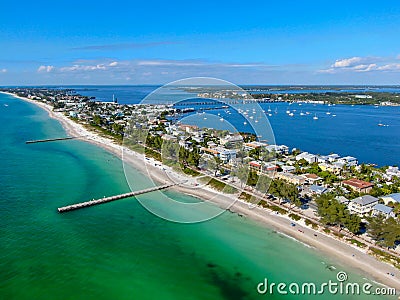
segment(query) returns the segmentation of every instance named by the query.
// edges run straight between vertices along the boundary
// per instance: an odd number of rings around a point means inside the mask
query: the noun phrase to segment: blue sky
[[[0,85],[75,84],[160,84],[187,77],[198,76],[216,77],[238,84],[400,84],[400,6],[397,1],[217,1],[113,1],[106,3],[98,1],[67,1],[59,0],[50,4],[46,1],[7,1],[2,4],[0,15]]]

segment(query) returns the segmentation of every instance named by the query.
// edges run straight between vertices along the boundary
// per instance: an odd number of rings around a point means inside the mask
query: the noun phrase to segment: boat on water
[[[306,114],[301,111],[300,114],[300,116],[304,116]]]
[[[336,117],[336,114],[333,114],[332,117]]]
[[[306,112],[306,115],[309,115],[310,113],[311,112]]]
[[[378,126],[383,127],[388,127],[389,125],[388,124],[378,123]]]
[[[279,113],[278,112],[276,107],[275,110],[275,114]]]
[[[268,112],[271,112],[272,111],[270,107],[269,105]]]
[[[290,113],[287,115],[291,116],[294,116],[294,113]]]
[[[271,117],[273,115],[270,113],[267,115]]]
[[[314,120],[318,120],[318,118],[316,114],[315,114],[313,118]]]
[[[286,113],[289,114],[291,113],[290,110],[287,110]]]

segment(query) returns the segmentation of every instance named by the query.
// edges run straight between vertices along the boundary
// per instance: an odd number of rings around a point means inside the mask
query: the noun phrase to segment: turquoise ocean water
[[[245,218],[229,213],[204,223],[187,225],[172,223],[154,216],[148,212],[134,199],[127,199],[59,215],[55,208],[68,204],[128,191],[121,162],[118,158],[99,148],[81,141],[71,141],[26,145],[25,140],[65,136],[65,132],[57,121],[48,118],[48,114],[35,106],[5,95],[0,95],[0,153],[1,157],[0,168],[0,299],[281,299],[309,299],[311,296],[299,296],[257,295],[256,285],[266,277],[271,282],[321,282],[335,280],[338,269],[348,271],[351,280],[364,282],[363,276],[352,270],[344,268],[316,251]],[[159,194],[140,195],[143,200],[159,203],[161,209],[172,214],[177,213],[164,206]],[[169,191],[168,195],[181,201],[199,201],[194,198]],[[137,172],[137,188],[149,185],[148,179]],[[335,296],[341,299],[366,299],[365,297]],[[334,264],[337,270],[331,271],[325,266]],[[323,300],[334,296],[322,295]],[[183,213],[201,214],[202,212],[188,212]],[[210,210],[218,209],[210,205]]]

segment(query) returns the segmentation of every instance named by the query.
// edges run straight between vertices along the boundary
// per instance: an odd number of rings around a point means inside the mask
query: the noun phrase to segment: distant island
[[[260,102],[277,102],[334,104],[365,105],[400,106],[400,86],[375,86],[371,87],[359,86],[242,86],[243,90],[232,90],[230,87],[226,92],[221,92],[221,88],[216,92],[209,88],[206,89],[189,87],[182,87],[182,89],[188,92],[196,92],[198,97],[209,98],[254,99]],[[244,89],[247,93],[243,93]]]

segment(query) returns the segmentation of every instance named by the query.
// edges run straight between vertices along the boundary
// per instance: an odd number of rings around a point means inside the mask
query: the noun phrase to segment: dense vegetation
[[[355,214],[351,214],[347,209],[346,205],[340,203],[335,199],[333,194],[323,194],[316,198],[316,202],[318,207],[318,213],[321,218],[321,223],[332,226],[338,226],[341,230],[341,228],[346,227],[350,232],[354,233],[358,233],[361,228],[361,218]]]

